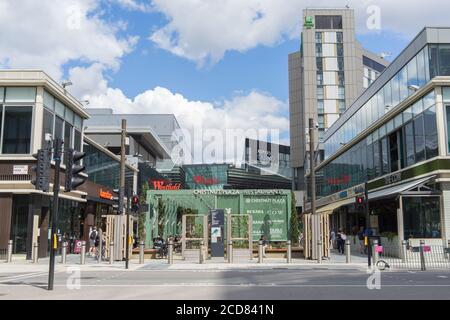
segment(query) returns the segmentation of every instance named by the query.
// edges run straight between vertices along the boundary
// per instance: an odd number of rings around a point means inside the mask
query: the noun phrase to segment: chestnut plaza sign
[[[171,191],[165,190],[148,190],[147,195],[147,203],[149,203],[149,210],[146,220],[146,242],[160,234],[166,236],[181,233],[181,218],[184,212],[201,216],[210,214],[212,210],[224,209],[226,214],[239,215],[252,215],[252,233],[253,241],[258,241],[263,234],[268,241],[287,241],[290,237],[291,199],[292,195],[290,190],[175,190]]]

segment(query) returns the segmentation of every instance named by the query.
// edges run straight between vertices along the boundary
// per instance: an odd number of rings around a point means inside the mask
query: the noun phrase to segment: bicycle
[[[381,259],[377,261],[376,266],[379,269],[377,270],[383,271],[387,268],[391,269],[390,268],[390,265],[384,260]]]

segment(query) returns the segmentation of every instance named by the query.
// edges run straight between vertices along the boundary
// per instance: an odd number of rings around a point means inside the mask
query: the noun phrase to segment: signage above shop
[[[207,178],[203,176],[197,175],[198,176],[194,176],[193,179],[196,184],[208,185],[212,185],[219,184],[219,182],[217,178]]]
[[[337,185],[346,184],[350,182],[350,176],[348,175],[346,175],[340,178],[333,178],[327,179],[327,183],[330,185]]]
[[[111,200],[113,199],[113,195],[110,191],[101,189],[100,190],[99,194],[100,198],[104,199]]]
[[[151,181],[155,190],[180,190],[181,188],[181,184],[179,183],[174,184],[170,183],[165,182],[167,181],[161,180],[153,180],[155,181]]]
[[[401,176],[401,172],[398,172],[385,177],[385,184],[387,185],[392,184],[398,182],[400,182],[402,180]]]

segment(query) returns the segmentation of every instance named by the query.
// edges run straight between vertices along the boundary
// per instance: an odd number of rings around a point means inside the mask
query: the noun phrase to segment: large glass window
[[[66,122],[65,124],[64,137],[64,147],[67,148],[71,148],[72,146],[72,136],[73,128],[70,124]]]
[[[445,45],[441,44],[440,46],[439,44],[439,74],[437,75],[444,76],[449,76],[450,74],[450,45]]]
[[[405,125],[404,130],[405,144],[404,149],[405,147],[405,153],[406,165],[409,166],[414,164],[415,162],[414,138],[414,131],[413,122],[410,122]]]
[[[32,107],[21,107],[16,106],[12,107],[5,107],[3,138],[3,143],[2,152],[5,154],[26,154],[30,153],[31,135],[32,113]]]
[[[423,115],[419,115],[414,121],[414,128],[415,136],[414,134],[415,142],[415,162],[419,162],[425,160],[425,135],[423,123]]]
[[[408,86],[409,94],[413,94],[415,91],[416,90],[412,88],[414,87],[418,87],[417,65],[417,60],[418,59],[414,58],[408,63],[407,67],[408,77]]]
[[[404,230],[405,239],[416,238],[441,238],[440,206],[440,197],[403,197]]]
[[[425,133],[426,158],[429,159],[438,156],[438,138],[436,118],[436,107],[434,106],[424,111],[424,127],[426,128]]]
[[[74,149],[78,151],[82,151],[81,148],[81,135],[80,131],[76,130],[74,132]]]
[[[6,93],[5,102],[15,103],[28,102],[35,102],[36,94],[36,88],[34,87],[7,87],[6,89]]]
[[[342,16],[332,16],[322,15],[319,15],[315,16],[315,25],[316,29],[342,29]]]
[[[43,125],[42,143],[42,147],[45,147],[45,135],[47,134],[51,134],[53,138],[53,123],[54,117],[52,113],[45,109],[44,108]]]
[[[383,175],[389,173],[389,165],[388,150],[388,146],[387,137],[384,137],[381,141],[381,149],[382,155],[381,153],[382,167],[382,173]]]
[[[64,123],[63,119],[59,118],[60,117],[55,117],[55,125],[54,138],[58,138],[63,139],[63,135]]]

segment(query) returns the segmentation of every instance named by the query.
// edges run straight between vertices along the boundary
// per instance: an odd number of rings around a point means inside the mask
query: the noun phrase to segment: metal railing
[[[424,271],[430,269],[450,269],[450,249],[448,246],[440,245],[426,245],[422,243],[420,246],[410,246],[405,244],[401,246],[379,246],[378,248],[374,247],[373,250],[377,253],[375,264],[382,269],[395,269],[418,270]]]
[[[0,250],[0,261],[5,261],[7,260],[8,250],[9,249],[3,248],[1,249]]]

